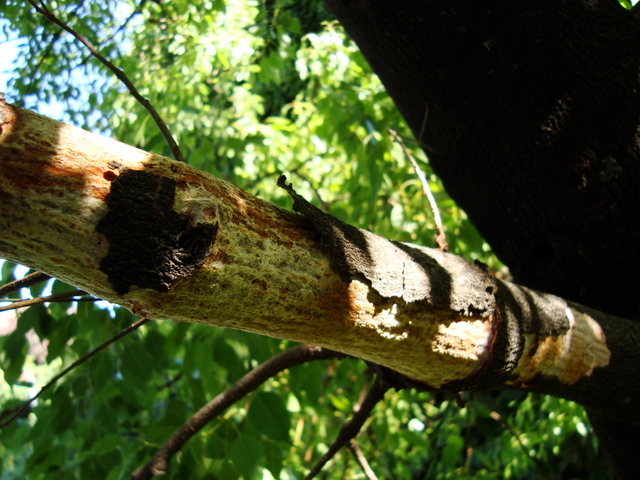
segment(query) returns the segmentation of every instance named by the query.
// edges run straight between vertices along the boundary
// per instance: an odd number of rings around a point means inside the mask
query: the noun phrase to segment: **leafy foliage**
[[[286,208],[290,200],[274,186],[278,175],[285,172],[301,194],[343,220],[391,238],[432,246],[434,223],[414,172],[389,134],[389,128],[411,135],[380,83],[355,46],[317,1],[270,0],[138,2],[112,0],[103,2],[52,2],[58,15],[100,47],[103,54],[126,72],[168,123],[189,162]],[[287,342],[240,332],[193,325],[156,322],[147,324],[84,364],[43,395],[27,415],[0,431],[1,478],[124,478],[146,461],[185,419],[256,365],[288,346]],[[358,444],[381,478],[602,478],[604,470],[581,408],[572,403],[554,398],[514,393],[465,395],[465,408],[443,395],[406,391],[389,393],[368,422]],[[298,479],[327,448],[371,381],[362,361],[349,360],[306,364],[280,375],[204,429],[172,463],[168,478]],[[59,118],[96,131],[106,132],[124,142],[168,155],[163,139],[146,112],[81,47],[20,2],[10,1],[1,4],[4,36],[21,38],[21,50],[7,96],[9,101],[39,110],[47,102],[60,106]],[[3,414],[11,411],[53,375],[135,321],[128,311],[91,302],[33,306],[20,313],[15,330],[0,338],[0,362],[5,382],[0,387]],[[481,259],[495,269],[502,268],[462,212],[445,193],[415,142],[407,142],[431,181],[453,251],[469,259]],[[324,478],[363,478],[360,468],[346,451],[325,469]],[[70,287],[55,281],[19,294],[38,296],[44,287],[58,292]],[[3,284],[20,274],[21,270],[6,261],[2,267]],[[47,355],[34,355],[39,345]]]

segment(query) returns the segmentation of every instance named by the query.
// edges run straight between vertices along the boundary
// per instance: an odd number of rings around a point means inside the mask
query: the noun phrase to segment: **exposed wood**
[[[636,7],[630,13],[616,0],[543,0],[524,2],[509,0],[406,0],[400,3],[383,0],[324,0],[360,48],[421,143],[427,146],[430,163],[449,193],[463,209],[519,283],[614,314],[637,320],[640,316],[640,248],[640,225],[637,207],[640,203],[640,116],[640,23]],[[636,480],[640,475],[640,464],[634,457],[640,446],[640,429],[622,418],[620,425],[612,420],[617,408],[612,408],[603,416],[593,416],[595,429],[622,477]],[[637,370],[637,348],[625,349],[617,343],[613,360],[619,372]],[[623,342],[631,338],[637,341],[636,326],[606,334]],[[616,397],[612,391],[594,390],[593,395]],[[425,111],[430,113],[424,126]]]
[[[640,101],[640,21],[615,0],[539,0],[531,3],[508,0],[407,0],[400,3],[383,0],[324,0],[357,44],[422,144],[427,144],[430,164],[456,203],[461,206],[519,283],[627,318],[640,318],[640,276],[636,275],[640,260],[640,224],[636,209],[640,201],[639,123]]]
[[[616,407],[619,415],[638,420],[638,414],[625,400],[639,395],[625,386],[624,370],[611,370],[620,359],[612,344],[626,355],[639,337],[626,327],[630,322],[591,311],[558,298],[499,281],[479,267],[451,254],[412,245],[396,243],[316,214],[296,195],[293,204],[307,216],[294,214],[252,196],[223,181],[184,164],[166,159],[3,103],[0,107],[0,199],[2,203],[0,255],[43,271],[143,316],[234,328],[323,346],[389,367],[423,388],[475,389],[522,388],[554,393],[588,403],[597,410],[611,407],[611,400],[590,394],[594,387],[627,392]],[[113,271],[105,262],[113,243],[99,231],[114,209],[129,209],[131,217],[144,224],[146,210],[156,210],[151,221],[162,221],[168,214],[185,216],[184,231],[198,227],[210,237],[201,265],[183,272],[180,263],[193,249],[184,247],[180,232],[169,235],[178,245],[158,254],[170,259],[161,266],[180,274],[140,288],[141,277],[134,270],[142,268],[136,258],[130,258],[131,271],[119,270],[128,279],[126,285],[112,277]],[[112,198],[121,178],[141,174],[159,188],[138,205],[113,203]],[[146,252],[143,245],[131,245],[132,257],[156,254],[157,239],[152,239]],[[123,215],[114,225],[124,225],[133,242],[139,243]],[[628,332],[626,341],[610,342],[609,336],[621,331]],[[344,264],[335,264],[337,248],[343,248]],[[162,197],[168,191],[173,200],[168,207]],[[145,279],[158,272],[150,268]]]

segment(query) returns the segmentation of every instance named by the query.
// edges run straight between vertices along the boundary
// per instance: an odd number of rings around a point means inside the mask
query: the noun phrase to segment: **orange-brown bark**
[[[408,255],[398,275],[402,286],[422,281],[420,297],[413,292],[384,296],[374,270],[345,279],[344,272],[336,272],[321,244],[320,234],[309,219],[284,210],[190,166],[163,158],[2,103],[0,107],[0,201],[2,205],[0,256],[44,271],[144,317],[222,326],[324,346],[386,366],[428,387],[482,388],[495,387],[490,370],[502,361],[498,385],[529,388],[544,376],[567,385],[576,384],[608,364],[610,356],[606,337],[595,318],[562,300],[494,280],[481,269],[453,255],[416,246],[396,244],[358,229],[374,258],[378,250],[391,248],[395,255]],[[135,279],[119,294],[103,267],[111,246],[107,238],[96,230],[115,204],[110,201],[115,183],[126,172],[145,172],[167,180],[174,186],[172,210],[187,219],[185,225],[212,225],[207,253],[198,269],[170,283],[166,290],[139,287]],[[542,312],[553,317],[554,327],[529,328]],[[515,310],[508,300],[528,305]],[[408,264],[418,257],[423,258],[417,266]]]

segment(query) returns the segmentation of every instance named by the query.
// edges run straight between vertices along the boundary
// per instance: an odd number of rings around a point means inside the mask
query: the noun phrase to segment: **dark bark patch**
[[[98,223],[96,230],[109,240],[109,251],[100,264],[100,270],[106,274],[115,291],[121,295],[128,293],[132,285],[165,293],[176,282],[201,267],[217,234],[218,225],[199,223],[191,226],[187,215],[177,213],[173,210],[176,182],[168,178],[137,170],[125,170],[113,181],[107,201],[109,211]]]
[[[278,181],[278,185],[287,191],[293,200],[293,209],[309,218],[320,235],[322,248],[328,253],[333,268],[345,282],[363,275],[381,296],[386,298],[397,297],[403,298],[407,301],[425,300],[429,291],[419,282],[405,283],[405,276],[411,279],[413,272],[405,271],[405,266],[396,249],[390,241],[345,223],[332,216],[321,211],[296,193],[292,186],[286,184],[286,176],[281,176]]]
[[[494,288],[493,279],[479,268],[449,254],[389,240],[345,223],[321,211],[296,193],[292,186],[286,184],[286,177],[281,176],[277,184],[286,190],[293,199],[293,209],[310,219],[321,238],[322,249],[328,254],[333,268],[346,283],[354,278],[364,278],[379,295],[385,298],[399,298],[407,302],[425,301],[437,309],[452,310],[465,315],[483,315],[492,310],[495,303],[493,296]],[[471,282],[477,282],[476,288],[472,288]]]

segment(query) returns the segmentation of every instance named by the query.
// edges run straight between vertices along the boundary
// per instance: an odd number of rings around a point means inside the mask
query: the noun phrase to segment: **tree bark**
[[[640,338],[637,324],[493,278],[484,269],[445,252],[391,241],[342,223],[312,206],[281,181],[292,197],[299,216],[256,198],[235,187],[187,165],[142,151],[0,102],[0,199],[2,203],[0,256],[41,270],[143,316],[235,328],[322,346],[377,363],[398,372],[405,384],[427,389],[472,390],[515,388],[545,392],[574,399],[609,417],[640,421],[634,402],[640,398],[640,387],[629,385],[640,359],[635,347]]]
[[[640,230],[635,208],[640,203],[637,124],[640,105],[637,70],[640,56],[640,23],[615,0],[548,0],[532,2],[408,0],[400,5],[382,0],[356,1],[329,0],[325,1],[353,37],[382,81],[418,138],[426,116],[426,126],[420,140],[428,146],[429,161],[456,202],[462,206],[501,259],[508,265],[517,281],[616,314],[637,318],[640,311],[639,298],[640,280],[635,271],[640,259]]]
[[[407,0],[400,4],[378,0],[324,0],[355,41],[384,84],[417,138],[423,143],[433,168],[443,181],[448,192],[465,211],[498,256],[509,267],[517,282],[614,314],[637,320],[639,313],[640,220],[635,211],[640,202],[639,124],[640,94],[638,71],[640,56],[640,21],[615,0],[540,0],[535,2],[455,0]],[[595,427],[613,455],[620,475],[630,478],[640,477],[640,464],[633,459],[640,445],[639,427],[623,420],[620,424],[598,414]],[[620,368],[627,368],[629,363],[620,357]]]

